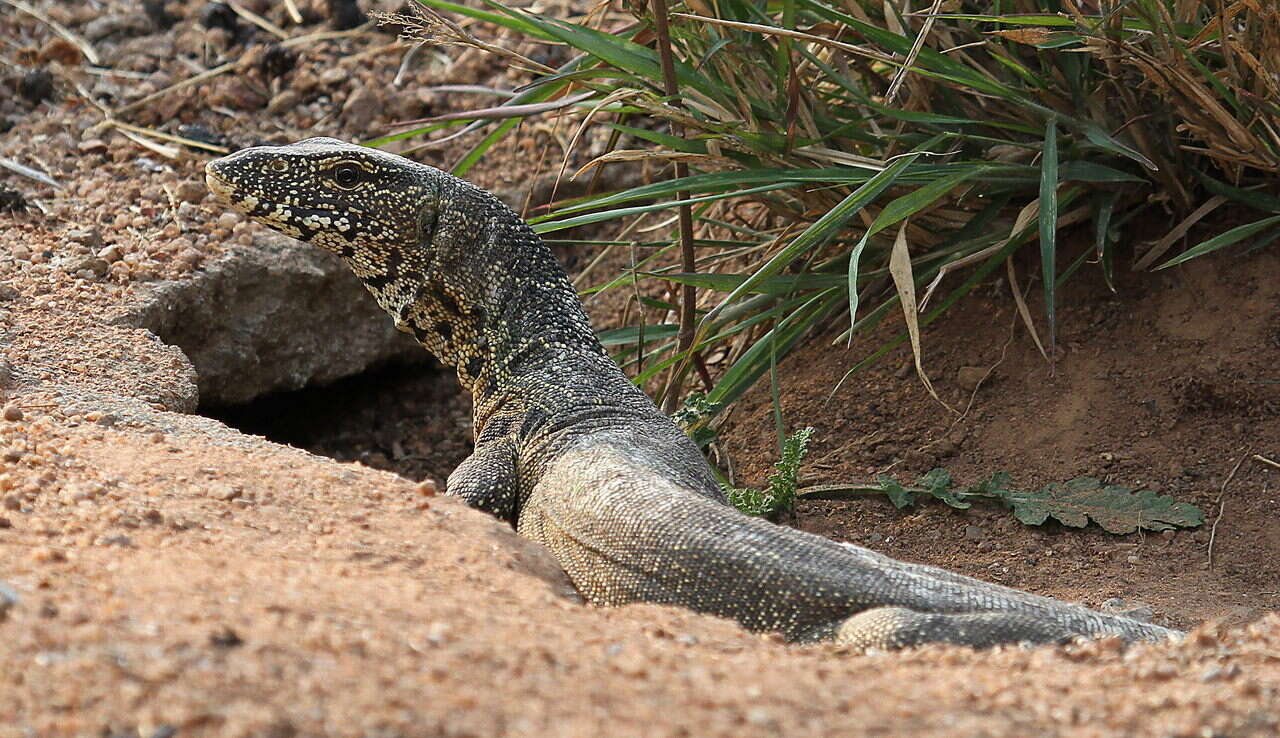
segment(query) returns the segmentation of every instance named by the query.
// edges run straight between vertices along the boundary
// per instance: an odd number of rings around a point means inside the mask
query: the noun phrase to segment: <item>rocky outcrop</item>
[[[201,405],[242,404],[266,393],[298,389],[309,384],[330,382],[362,371],[375,364],[395,360],[426,361],[427,353],[395,329],[338,258],[318,249],[281,237],[265,234],[254,238],[251,246],[231,249],[182,280],[159,283],[116,322],[148,329],[166,343],[180,347],[196,368]]]

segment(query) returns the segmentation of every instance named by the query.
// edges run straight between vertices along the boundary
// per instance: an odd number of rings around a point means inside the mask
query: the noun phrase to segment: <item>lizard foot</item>
[[[488,441],[478,442],[472,455],[463,461],[448,478],[446,488],[447,494],[463,498],[469,505],[490,513],[502,520],[515,524],[519,497],[519,486],[515,446],[509,438],[499,438]]]

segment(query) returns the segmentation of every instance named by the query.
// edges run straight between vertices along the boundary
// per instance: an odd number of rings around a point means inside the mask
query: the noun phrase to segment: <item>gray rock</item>
[[[101,246],[103,241],[100,229],[96,228],[77,228],[68,231],[65,235],[66,240],[80,243],[90,248],[97,248]]]
[[[94,256],[75,260],[67,269],[68,273],[76,274],[82,272],[86,272],[91,277],[95,277],[100,278],[106,275],[109,267],[108,261]]]
[[[165,342],[181,348],[196,369],[201,405],[239,404],[274,391],[294,390],[310,384],[331,382],[390,360],[426,361],[428,354],[407,336],[398,332],[339,258],[310,246],[270,234],[256,237],[251,247],[232,247],[184,280],[156,284],[138,306],[114,322],[145,328]]]

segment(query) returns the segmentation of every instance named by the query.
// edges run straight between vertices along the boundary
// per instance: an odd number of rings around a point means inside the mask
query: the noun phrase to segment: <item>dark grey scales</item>
[[[1075,636],[1116,635],[1128,641],[1176,638],[1176,631],[1101,613],[925,566],[903,563],[876,553],[743,515],[728,505],[700,451],[615,365],[597,340],[571,283],[537,235],[494,196],[445,172],[391,154],[318,137],[287,146],[249,148],[207,165],[209,189],[256,221],[340,255],[400,328],[453,368],[474,397],[476,449],[448,479],[448,492],[513,524],[521,534],[547,545],[587,600],[602,605],[644,602],[671,604],[735,620],[753,631],[779,631],[794,641],[829,639],[859,647],[895,648],[936,641],[980,647],[1013,642],[1051,642]]]

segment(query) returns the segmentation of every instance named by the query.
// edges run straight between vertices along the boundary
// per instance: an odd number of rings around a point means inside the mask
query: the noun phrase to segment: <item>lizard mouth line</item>
[[[207,187],[217,200],[226,203],[233,203],[234,186],[214,173],[210,168],[206,168],[205,177]]]
[[[307,207],[297,205],[283,204],[252,195],[247,195],[237,190],[234,185],[210,171],[206,170],[206,185],[216,199],[230,205],[235,209],[252,218],[267,221],[273,224],[284,222],[299,225],[303,224],[313,227],[339,221],[341,217],[335,209]],[[349,208],[346,212],[353,213],[359,212]]]

